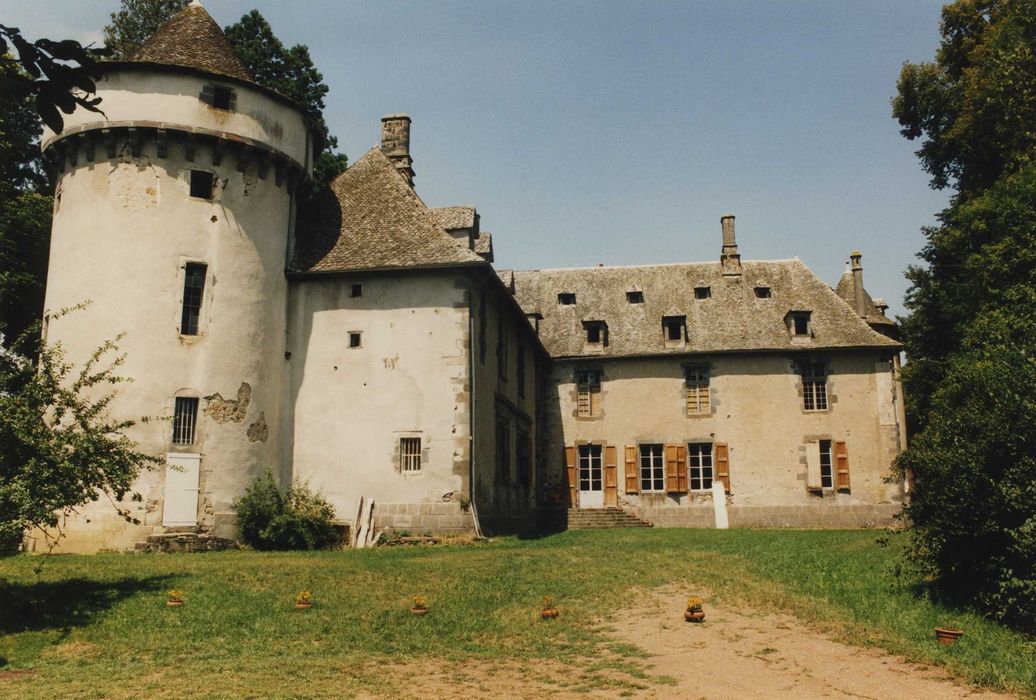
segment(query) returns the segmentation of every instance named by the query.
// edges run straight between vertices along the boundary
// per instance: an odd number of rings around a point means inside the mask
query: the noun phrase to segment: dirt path
[[[703,624],[685,623],[680,616],[685,600],[680,594],[655,592],[639,608],[621,611],[607,626],[614,641],[632,644],[650,654],[644,661],[649,675],[665,681],[634,679],[611,669],[589,671],[590,664],[570,665],[552,661],[532,664],[470,664],[462,666],[407,665],[405,690],[399,695],[427,700],[434,698],[645,698],[727,700],[841,698],[876,700],[926,700],[931,699],[1012,700],[1015,696],[969,688],[936,667],[909,663],[879,650],[848,645],[810,629],[791,617],[707,605],[707,621]],[[600,685],[601,673],[617,682],[611,688]]]
[[[788,698],[858,698],[878,700],[890,699],[967,698],[974,700],[1007,700],[1014,696],[965,687],[938,668],[910,663],[875,649],[849,646],[805,627],[794,618],[708,606],[705,624],[686,623],[679,618],[685,597],[670,593],[651,596],[641,608],[622,612],[613,624],[615,637],[641,647],[652,655],[648,661],[652,673],[673,678],[677,685],[660,686],[637,697],[725,699]]]

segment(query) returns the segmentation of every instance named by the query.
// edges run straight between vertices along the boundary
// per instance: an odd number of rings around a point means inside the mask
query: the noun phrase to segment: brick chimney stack
[[[413,188],[415,175],[412,159],[410,155],[410,134],[411,118],[405,114],[391,114],[382,117],[381,140],[381,149],[393,162],[406,179],[409,185]]]
[[[742,268],[735,235],[735,216],[731,214],[726,214],[721,217],[721,222],[723,239],[723,243],[721,257],[722,271],[724,276],[740,276],[742,272]]]
[[[860,317],[865,317],[874,311],[863,285],[863,270],[861,262],[862,258],[861,253],[857,250],[850,254],[852,277],[853,278],[854,306],[855,310]]]

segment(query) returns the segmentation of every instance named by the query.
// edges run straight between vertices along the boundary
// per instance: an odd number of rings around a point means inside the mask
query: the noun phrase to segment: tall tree
[[[122,0],[120,10],[111,14],[111,23],[104,28],[104,37],[106,46],[111,52],[112,58],[116,60],[126,60],[155,32],[162,23],[176,15],[188,5],[188,0]]]
[[[933,62],[903,66],[892,108],[906,138],[923,140],[917,153],[935,188],[953,190],[950,205],[938,215],[938,225],[925,230],[927,242],[919,256],[924,264],[909,268],[908,316],[902,322],[909,361],[903,372],[911,424],[916,431],[910,447],[899,460],[900,467],[913,473],[916,485],[907,511],[914,527],[914,551],[944,593],[969,599],[1006,620],[1023,627],[1036,628],[1036,318],[1036,129],[1036,0],[957,0],[942,9],[941,44]]]

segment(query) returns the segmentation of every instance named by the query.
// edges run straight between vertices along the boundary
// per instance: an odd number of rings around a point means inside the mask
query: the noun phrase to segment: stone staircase
[[[645,521],[619,508],[611,507],[586,509],[571,508],[566,511],[566,521],[567,529],[639,528],[646,527],[652,527],[651,523]]]

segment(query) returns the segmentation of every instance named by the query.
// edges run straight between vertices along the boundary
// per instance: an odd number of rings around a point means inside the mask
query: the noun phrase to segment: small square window
[[[628,303],[635,304],[640,304],[644,302],[643,292],[639,291],[628,291],[626,294]]]
[[[351,285],[350,296],[354,298],[362,297],[363,290],[361,285],[363,284],[355,283]]]
[[[699,300],[708,299],[711,297],[711,288],[707,286],[699,286],[694,288],[694,292],[695,298]]]
[[[361,339],[362,337],[361,332],[356,331],[352,332],[349,332],[349,348],[357,348],[361,347]]]
[[[213,199],[214,185],[215,178],[214,173],[200,170],[190,170],[190,196],[209,200]]]
[[[213,97],[212,106],[219,109],[229,110],[232,108],[233,92],[231,88],[224,86],[214,86],[213,91]]]
[[[575,293],[558,293],[558,305],[574,305],[576,302],[576,297]]]
[[[765,299],[771,298],[771,288],[767,286],[755,286],[754,291],[756,298]]]

